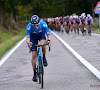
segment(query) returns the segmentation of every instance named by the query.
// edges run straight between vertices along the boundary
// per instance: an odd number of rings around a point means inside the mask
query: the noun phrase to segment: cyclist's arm
[[[48,42],[51,42],[51,37],[47,24],[45,24],[47,23],[43,24],[43,26],[47,35],[47,38]],[[48,46],[51,46],[51,43],[49,43]]]
[[[30,42],[30,31],[26,29],[26,42],[28,45],[28,47],[32,47],[32,42]]]
[[[28,44],[30,42],[30,38],[26,38],[26,43]]]
[[[85,25],[88,25],[88,22],[86,18],[85,21]]]
[[[31,27],[27,25],[26,30],[26,39],[27,37],[26,41],[27,45],[30,41],[30,31]]]
[[[93,18],[91,18],[91,25],[93,25]]]
[[[51,35],[50,34],[48,26],[45,22],[43,25],[43,27],[45,31],[47,36]]]
[[[48,40],[52,41],[51,40],[51,35],[49,35],[47,36]]]

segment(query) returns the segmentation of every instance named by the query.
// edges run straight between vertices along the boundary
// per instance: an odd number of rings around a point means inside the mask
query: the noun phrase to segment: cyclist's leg
[[[77,29],[76,23],[73,24],[74,30],[75,34],[76,32],[76,27]]]
[[[92,32],[93,21],[91,21],[90,24],[90,29]]]
[[[80,27],[81,33],[82,31],[82,25],[81,23]]]
[[[42,53],[45,54],[46,54],[46,46],[44,46],[46,45],[42,46]],[[46,42],[46,40],[42,39],[41,41],[40,39],[40,44],[45,44]]]
[[[43,47],[42,45],[42,50],[43,58],[44,66],[45,66],[49,65],[47,64],[46,55],[46,45],[44,45]],[[42,34],[39,40],[40,42],[40,44],[45,44],[46,42],[46,38],[45,34]]]
[[[46,45],[42,46],[42,48],[43,60],[44,66],[47,66],[48,64],[46,58]],[[42,40],[41,39],[40,44],[45,44],[46,40]]]
[[[79,35],[79,24],[77,22],[77,31]]]
[[[32,79],[33,81],[37,81],[36,74],[36,61],[37,55],[37,51],[33,51],[32,54],[32,60],[31,61],[33,69],[34,74]]]
[[[37,68],[36,67],[36,61],[37,55],[37,51],[33,51],[32,54],[32,61],[31,61],[33,69]]]
[[[81,25],[82,35],[84,32],[84,24]]]
[[[31,47],[32,55],[32,65],[33,69],[35,69],[36,63],[37,51],[37,47],[33,46]],[[31,38],[30,41],[31,43],[32,41],[33,45],[37,45],[38,43],[38,39],[34,38],[35,39]]]
[[[31,47],[32,55],[32,60],[31,61],[34,74],[32,79],[33,81],[37,81],[36,74],[36,64],[37,52],[37,48],[34,46]],[[34,43],[32,44],[35,45],[36,45],[38,41],[36,41],[38,40],[34,38],[33,40],[31,37],[30,42]]]
[[[86,25],[86,27],[88,31],[89,34],[89,25]]]
[[[71,29],[70,27],[72,33],[73,29],[73,22],[70,22],[70,25]]]

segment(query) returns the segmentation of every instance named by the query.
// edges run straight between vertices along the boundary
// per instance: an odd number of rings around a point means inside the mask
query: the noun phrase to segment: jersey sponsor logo
[[[34,20],[36,20],[36,17],[33,17]]]
[[[43,27],[47,27],[47,25],[45,24],[43,24]]]
[[[33,32],[31,33],[37,34],[37,32]]]
[[[30,26],[26,29],[29,30],[30,30],[31,27]]]
[[[39,30],[39,33],[43,31],[41,30]]]
[[[37,32],[33,31],[32,33],[37,34],[42,32],[42,30],[40,30]]]
[[[37,49],[32,49],[30,50],[35,51]]]
[[[37,19],[38,18],[34,17],[33,18],[34,23],[37,23]]]

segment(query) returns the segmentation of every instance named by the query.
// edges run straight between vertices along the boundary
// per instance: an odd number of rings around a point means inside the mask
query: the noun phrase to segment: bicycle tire
[[[39,57],[39,71],[40,69],[39,76],[39,85],[40,83],[43,90],[43,69],[41,57]]]
[[[41,72],[42,70],[41,75],[42,75],[41,82],[42,80],[41,84],[42,90],[43,88],[43,66],[42,68]]]
[[[41,84],[41,74],[40,76],[41,72],[41,57],[39,57],[39,74],[38,72],[39,76],[38,74],[39,78],[39,84]]]
[[[91,35],[91,26],[89,26],[89,27],[90,37]]]
[[[77,32],[79,35],[79,28],[77,28]]]
[[[41,84],[41,76],[39,72],[39,84]]]

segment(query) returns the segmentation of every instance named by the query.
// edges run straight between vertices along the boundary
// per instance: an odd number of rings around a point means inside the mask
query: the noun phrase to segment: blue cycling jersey
[[[50,35],[50,33],[47,25],[46,22],[43,21],[40,21],[40,24],[38,30],[35,30],[35,28],[32,26],[32,24],[30,23],[27,25],[27,27],[26,27],[26,36],[27,38],[30,38],[30,35],[33,35],[33,38],[35,34],[35,39],[36,37],[38,38],[39,36],[41,36],[41,34],[45,34],[46,33],[47,35]],[[32,37],[32,36],[31,37]]]
[[[90,24],[92,21],[92,17],[88,17],[86,18],[87,20],[87,25],[91,25]]]

